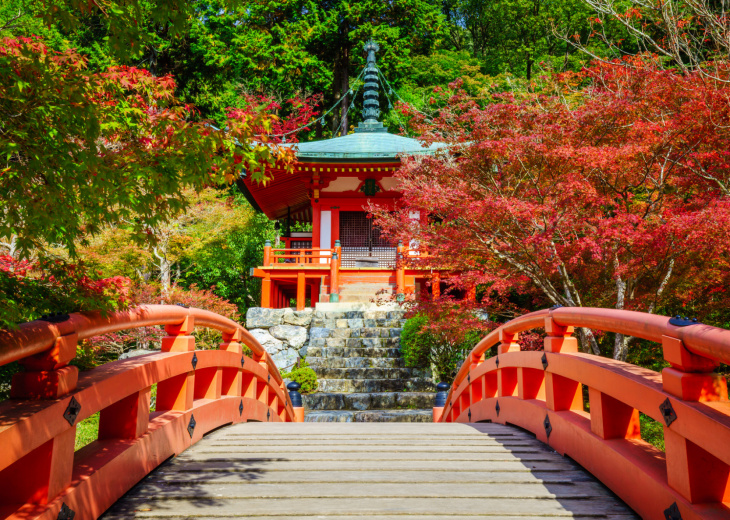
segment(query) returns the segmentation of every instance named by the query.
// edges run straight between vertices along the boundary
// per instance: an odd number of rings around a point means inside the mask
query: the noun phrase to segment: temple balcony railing
[[[413,246],[405,246],[400,242],[395,249],[394,261],[387,265],[367,266],[351,266],[343,263],[343,250],[338,239],[333,248],[274,248],[269,240],[264,244],[263,265],[252,270],[251,275],[262,279],[262,289],[261,306],[265,308],[277,308],[288,307],[293,298],[296,302],[297,311],[305,308],[308,289],[311,304],[323,301],[338,302],[343,272],[345,283],[363,283],[364,279],[379,283],[383,276],[395,282],[395,294],[397,302],[415,297],[415,279],[431,280],[433,297],[437,298],[440,293],[439,284],[443,275],[431,267],[431,258],[428,252]],[[470,291],[468,296],[475,297],[475,291]]]

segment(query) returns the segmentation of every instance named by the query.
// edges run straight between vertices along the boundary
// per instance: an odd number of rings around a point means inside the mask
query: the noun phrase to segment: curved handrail
[[[612,309],[562,307],[533,313],[512,320],[489,334],[476,345],[459,371],[446,399],[444,409],[434,408],[434,421],[439,422],[465,422],[488,421],[514,424],[529,430],[560,453],[569,455],[595,475],[645,518],[717,518],[730,516],[730,406],[725,378],[713,373],[715,366],[730,361],[730,331],[697,323],[637,312]],[[571,336],[575,326],[635,336],[662,344],[665,359],[670,365],[661,374],[626,363],[577,352],[577,339]],[[640,439],[639,411],[658,421],[664,426],[665,454]],[[544,326],[546,335],[544,352],[520,351],[516,336],[519,332]],[[582,385],[589,388],[590,411],[584,411]],[[497,344],[498,354],[485,360],[484,353]]]
[[[266,351],[255,338],[244,328],[234,321],[210,311],[173,305],[144,305],[133,309],[105,314],[94,312],[72,313],[62,322],[52,322],[40,320],[22,324],[16,329],[0,329],[0,366],[49,350],[59,337],[71,334],[78,334],[78,339],[87,339],[97,336],[129,329],[163,325],[180,325],[187,317],[193,317],[197,325],[221,331],[226,334],[240,333],[242,342],[250,349],[254,355],[264,357],[276,378],[281,382],[278,370]]]
[[[236,322],[206,310],[176,306],[151,305],[103,316],[98,313],[78,313],[24,324],[14,330],[0,331],[0,365],[19,359],[27,370],[14,376],[11,391],[13,399],[0,403],[0,499],[0,518],[69,518],[68,508],[86,518],[99,517],[111,504],[168,457],[180,453],[211,430],[227,424],[251,420],[296,422],[303,420],[303,409],[294,407],[279,372],[269,354],[252,335]],[[67,363],[75,356],[77,341],[112,332],[164,324],[168,336],[162,339],[162,351],[106,364],[81,374]],[[74,444],[78,422],[100,412],[98,439],[75,453]],[[189,334],[197,327],[212,328],[223,332],[223,342],[218,350],[195,350],[195,338]],[[156,411],[150,412],[152,386],[157,385]],[[242,343],[251,348],[253,359],[242,354]]]

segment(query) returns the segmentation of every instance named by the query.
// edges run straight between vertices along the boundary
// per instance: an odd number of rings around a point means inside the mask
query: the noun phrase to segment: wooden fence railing
[[[152,305],[105,316],[85,313],[57,316],[21,325],[18,329],[0,331],[0,366],[19,359],[25,370],[13,376],[10,400],[0,403],[0,518],[20,519],[97,518],[132,486],[170,456],[179,454],[209,431],[226,424],[249,421],[302,421],[303,409],[294,409],[275,363],[257,340],[240,325],[219,315],[198,309],[161,305]],[[78,341],[111,332],[163,324],[168,335],[162,339],[162,351],[110,363],[81,374],[69,362],[75,357]],[[74,452],[77,424],[100,411],[98,439]],[[196,326],[222,331],[223,340],[218,350],[195,350],[195,339],[191,334]],[[150,395],[156,383],[156,410],[150,413]],[[252,350],[251,358],[242,354],[242,344]]]
[[[561,454],[570,456],[609,487],[645,519],[711,519],[730,518],[730,411],[726,379],[713,372],[720,363],[730,363],[730,331],[701,324],[680,317],[670,318],[636,312],[593,308],[557,308],[528,314],[504,324],[478,343],[459,371],[442,408],[434,408],[434,422],[467,422],[488,421],[513,424],[528,430]],[[575,326],[626,334],[661,343],[668,366],[659,373],[622,362],[578,352],[577,339],[572,336]],[[641,439],[640,411],[663,425],[665,453]],[[517,341],[519,332],[545,327],[544,351],[520,351]],[[583,386],[588,388],[590,411],[584,411]],[[485,352],[496,345],[497,353],[485,360]]]

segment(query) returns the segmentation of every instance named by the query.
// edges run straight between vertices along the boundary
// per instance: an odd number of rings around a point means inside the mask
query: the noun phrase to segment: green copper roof
[[[444,145],[440,143],[436,143],[428,147],[423,147],[418,140],[392,134],[382,132],[358,132],[345,136],[319,141],[300,143],[291,145],[297,150],[297,158],[316,159],[340,158],[351,159],[392,159],[401,154],[411,155],[432,154]]]

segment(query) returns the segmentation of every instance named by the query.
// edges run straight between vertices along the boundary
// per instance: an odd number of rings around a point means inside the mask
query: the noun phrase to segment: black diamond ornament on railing
[[[664,511],[664,515],[667,520],[682,520],[681,513],[676,502],[674,502],[671,506]]]
[[[499,367],[499,359],[498,355],[495,359],[495,363],[497,368]]]
[[[191,362],[193,369],[194,370],[195,370],[198,362],[198,359],[196,354],[195,351],[192,359]]]
[[[470,422],[471,422],[471,418],[472,416],[470,408],[468,411],[468,417]]]
[[[270,417],[270,410],[267,410],[267,421],[269,421]]]
[[[552,431],[552,426],[548,416],[547,413],[543,423],[548,440],[550,436]]]
[[[659,407],[666,425],[668,427],[678,418],[668,397]]]
[[[79,414],[81,409],[80,403],[72,396],[66,409],[63,414],[64,420],[65,418],[72,427],[74,425]]]
[[[61,508],[57,516],[57,520],[73,520],[75,517],[75,512],[65,503],[63,503]]]
[[[543,353],[541,360],[544,370],[546,370],[548,366],[548,361],[545,353]]]
[[[241,399],[239,406],[239,416],[241,416],[244,409],[243,401]]]
[[[498,401],[497,400],[495,408],[497,416],[499,416],[500,412],[501,409]]]
[[[189,423],[187,427],[187,430],[191,439],[192,439],[196,425],[196,422],[193,415],[191,413],[191,417]]]
[[[245,357],[246,356],[242,355],[241,360],[241,367],[243,367],[245,363]]]

